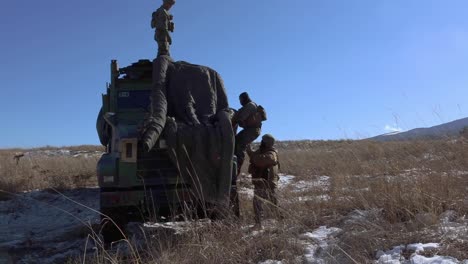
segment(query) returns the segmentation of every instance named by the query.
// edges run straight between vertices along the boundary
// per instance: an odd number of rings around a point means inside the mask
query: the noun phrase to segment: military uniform
[[[256,118],[257,110],[258,105],[251,101],[246,104],[234,115],[233,119],[233,123],[237,123],[238,125],[244,129],[237,134],[235,139],[236,143],[235,150],[235,154],[237,157],[238,168],[238,172],[240,172],[242,166],[245,158],[245,151],[248,145],[258,138],[261,132],[261,128],[262,124],[260,119]]]
[[[163,55],[170,56],[169,48],[172,43],[172,40],[169,31],[173,33],[174,27],[174,23],[172,22],[173,16],[162,6],[152,14],[151,28],[155,28],[155,34],[154,38],[158,45],[158,56]]]
[[[261,218],[263,217],[264,209],[269,207],[269,211],[275,214],[279,214],[278,209],[278,205],[276,193],[279,177],[278,175],[279,161],[277,150],[273,147],[274,143],[274,138],[270,135],[265,135],[262,139],[262,143],[260,147],[257,151],[252,151],[249,147],[247,150],[250,159],[249,172],[252,176],[252,182],[254,186],[254,193],[253,204],[255,216],[255,221],[257,224],[261,224]]]

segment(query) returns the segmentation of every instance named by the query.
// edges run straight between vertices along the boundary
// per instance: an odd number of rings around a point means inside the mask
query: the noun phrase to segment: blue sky
[[[232,107],[239,108],[238,93],[248,91],[253,99],[265,107],[269,116],[263,130],[282,139],[320,139],[361,138],[387,132],[393,129],[409,129],[422,126],[429,126],[468,116],[468,1],[400,0],[293,0],[226,1],[212,0],[186,1],[179,0],[172,10],[176,25],[171,52],[174,59],[210,66],[223,76]],[[72,1],[54,0],[6,0],[0,9],[1,54],[0,75],[1,82],[0,115],[3,124],[0,134],[0,147],[25,147],[49,145],[99,144],[95,129],[95,119],[100,106],[100,96],[109,80],[109,64],[111,59],[117,59],[122,67],[143,58],[155,58],[156,44],[149,24],[152,11],[159,7],[161,1],[91,0]]]

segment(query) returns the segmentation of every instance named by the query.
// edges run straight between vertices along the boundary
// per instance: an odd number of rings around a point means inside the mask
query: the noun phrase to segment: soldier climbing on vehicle
[[[239,174],[245,158],[245,152],[248,145],[258,138],[261,132],[262,122],[266,120],[266,113],[263,107],[257,104],[251,100],[247,92],[243,92],[239,97],[240,103],[242,106],[235,114],[232,121],[235,126],[239,126],[244,129],[236,135],[236,139],[235,154],[237,156],[238,170]]]
[[[163,3],[159,9],[152,13],[151,28],[155,29],[155,34],[154,36],[155,40],[158,44],[158,56],[165,55],[170,56],[169,48],[172,43],[172,39],[169,32],[174,32],[174,28],[173,17],[169,12],[169,11],[175,3],[175,0],[163,0]]]
[[[237,130],[237,125],[244,129],[236,135],[235,142],[235,154],[237,157],[237,172],[232,181],[233,186],[236,186],[237,178],[240,173],[245,157],[245,152],[248,145],[258,138],[261,132],[262,121],[267,120],[265,109],[261,106],[253,102],[247,92],[243,92],[239,97],[240,103],[242,106],[234,115],[232,119],[233,126],[235,131]],[[231,199],[232,210],[236,216],[240,216],[239,205],[239,200],[236,188],[232,188],[230,200]]]

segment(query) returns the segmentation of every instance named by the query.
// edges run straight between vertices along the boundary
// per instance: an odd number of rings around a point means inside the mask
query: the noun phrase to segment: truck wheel
[[[128,213],[122,208],[102,208],[101,211],[102,215],[101,216],[101,233],[103,237],[105,245],[108,245],[112,243],[125,238],[125,228],[129,221]]]

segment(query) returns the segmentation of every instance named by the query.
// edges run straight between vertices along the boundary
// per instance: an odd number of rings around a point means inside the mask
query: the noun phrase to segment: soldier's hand
[[[248,144],[246,149],[247,153],[252,153],[253,152],[251,144]]]
[[[173,15],[169,15],[169,20],[173,20]]]

